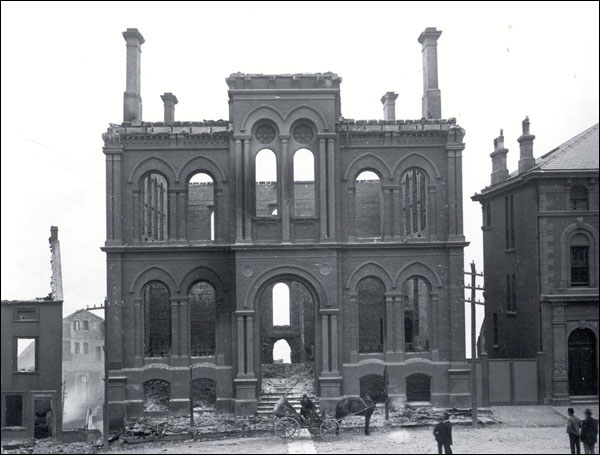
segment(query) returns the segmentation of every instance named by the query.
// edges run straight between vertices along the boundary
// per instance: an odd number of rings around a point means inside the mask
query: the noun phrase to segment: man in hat
[[[446,412],[444,412],[442,419],[434,428],[434,435],[436,440],[438,444],[438,453],[442,455],[442,446],[444,449],[444,454],[452,454],[451,445],[453,444],[452,437],[452,425],[449,420],[449,414]]]
[[[571,454],[580,454],[580,436],[579,436],[581,425],[581,421],[574,414],[574,408],[568,408],[568,416],[567,431],[569,438]]]
[[[598,421],[592,418],[592,413],[591,409],[586,409],[584,413],[586,417],[582,422],[581,425],[580,439],[583,444],[585,454],[594,454],[594,447],[597,441],[598,429]]]

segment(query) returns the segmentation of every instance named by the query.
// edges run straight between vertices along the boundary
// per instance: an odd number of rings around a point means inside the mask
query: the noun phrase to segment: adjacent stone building
[[[382,378],[387,365],[390,397],[397,402],[426,400],[437,406],[465,406],[470,400],[464,340],[463,265],[462,157],[464,131],[453,119],[443,120],[437,77],[437,40],[442,32],[428,27],[419,38],[423,54],[424,87],[422,117],[416,120],[395,120],[395,92],[383,95],[384,120],[352,120],[341,117],[341,78],[333,73],[264,75],[235,73],[228,76],[229,119],[199,122],[175,121],[174,109],[179,100],[171,93],[164,93],[165,121],[143,122],[140,82],[142,36],[136,28],[123,32],[127,45],[127,75],[123,123],[110,125],[103,137],[107,177],[107,271],[108,283],[107,334],[111,422],[142,413],[159,380],[168,395],[166,406],[171,412],[188,412],[191,381],[213,381],[217,410],[254,413],[260,398],[262,365],[272,360],[272,344],[284,338],[291,347],[292,362],[314,362],[314,386],[323,408],[330,409],[340,397],[363,394],[371,376]],[[289,314],[281,320],[275,318],[274,306]]]
[[[598,400],[598,153],[598,123],[537,159],[533,155],[533,143],[535,136],[531,134],[529,119],[523,121],[523,131],[518,140],[520,145],[519,169],[510,175],[507,168],[503,132],[495,139],[492,163],[491,185],[471,198],[482,203],[483,215],[484,261],[486,296],[485,334],[486,350],[490,358],[539,358],[541,369],[541,392],[546,402],[563,405],[573,401]]]
[[[54,437],[60,437],[62,433],[62,378],[61,373],[62,351],[61,347],[62,293],[60,250],[57,227],[52,227],[49,241],[52,255],[52,271],[51,292],[48,297],[28,300],[14,301],[1,300],[1,424],[2,440]]]
[[[93,414],[100,414],[104,395],[104,320],[100,317],[87,310],[78,310],[63,319],[62,327],[63,345],[63,376],[65,397],[64,398],[64,423],[72,422],[81,428],[81,420],[85,419],[87,411],[91,410]]]

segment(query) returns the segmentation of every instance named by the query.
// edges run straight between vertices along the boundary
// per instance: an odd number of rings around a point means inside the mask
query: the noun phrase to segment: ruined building
[[[104,320],[100,317],[87,310],[78,310],[63,319],[62,327],[63,345],[63,375],[65,396],[64,397],[64,416],[65,426],[81,427],[88,411],[100,417],[104,394]]]
[[[188,412],[191,380],[213,384],[217,410],[253,414],[260,398],[263,365],[271,362],[273,345],[283,339],[290,347],[292,362],[311,362],[314,366],[314,385],[322,407],[329,410],[341,396],[359,395],[373,376],[381,379],[387,365],[390,397],[396,401],[428,401],[437,406],[465,406],[470,400],[464,342],[462,176],[463,129],[452,119],[442,119],[437,74],[437,40],[442,32],[428,27],[417,40],[422,45],[424,84],[422,116],[415,120],[395,120],[395,92],[383,95],[384,120],[357,121],[341,117],[340,77],[334,73],[268,75],[235,73],[228,76],[229,120],[197,122],[175,121],[175,107],[179,100],[171,92],[163,95],[165,121],[143,122],[140,82],[142,35],[136,28],[126,30],[127,68],[123,123],[110,125],[103,136],[107,183],[107,270],[108,284],[107,337],[111,421],[143,413],[150,392],[159,382],[169,397],[164,404],[171,412]]]
[[[47,297],[20,301],[1,301],[1,418],[2,440],[56,437],[62,436],[62,378],[61,373],[62,351],[61,347],[62,311],[62,284],[58,228],[53,226],[49,240],[52,259],[51,293]]]
[[[520,147],[519,169],[509,174],[506,161],[508,150],[505,146],[503,131],[493,142],[491,185],[471,198],[482,203],[486,299],[485,332],[486,350],[490,358],[538,358],[541,371],[539,388],[544,402],[557,405],[565,405],[572,402],[598,399],[598,284],[599,247],[598,200],[599,140],[598,123],[536,159],[533,155],[534,136],[530,130],[530,122],[527,117],[522,124],[522,133],[518,140]]]

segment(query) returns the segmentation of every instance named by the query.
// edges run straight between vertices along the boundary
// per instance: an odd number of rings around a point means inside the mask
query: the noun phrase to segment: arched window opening
[[[360,391],[360,396],[363,398],[367,396],[375,402],[385,402],[385,396],[386,390],[385,379],[383,375],[375,374],[370,374],[363,376],[359,379]]]
[[[295,152],[293,161],[294,195],[294,210],[293,215],[297,217],[310,217],[315,216],[315,199],[314,156],[310,149],[302,148]]]
[[[426,174],[422,171],[418,169],[410,169],[402,176],[402,185],[404,200],[404,204],[403,208],[405,223],[405,234],[408,236],[422,236],[426,234],[427,224],[427,199],[428,179]]]
[[[411,352],[429,351],[431,331],[430,322],[430,302],[429,289],[426,281],[418,277],[413,277],[406,281],[403,288],[403,292],[405,301],[404,312],[405,342],[405,351]]]
[[[199,378],[192,381],[192,391],[193,407],[195,411],[201,411],[212,410],[215,408],[217,399],[216,392],[216,381],[208,378]]]
[[[157,379],[144,382],[144,393],[143,410],[146,412],[167,412],[170,399],[170,383],[166,381]]]
[[[191,287],[188,295],[190,308],[190,348],[191,356],[209,356],[214,355],[216,341],[216,292],[213,286],[209,282],[201,281],[196,283]]]
[[[142,191],[143,209],[142,220],[143,226],[142,233],[144,241],[162,241],[167,240],[168,224],[168,187],[166,179],[161,174],[153,173],[144,177],[142,184]]]
[[[257,154],[255,160],[255,191],[256,217],[268,217],[273,216],[273,210],[277,210],[278,204],[277,171],[277,162],[275,154],[271,149],[262,149]]]
[[[290,326],[290,290],[288,285],[284,283],[276,283],[273,288],[272,296],[273,326]]]
[[[418,373],[407,376],[406,381],[407,402],[430,402],[431,398],[431,377],[425,374]]]
[[[355,220],[355,227],[357,237],[367,238],[372,237],[381,237],[381,184],[379,176],[375,173],[371,171],[363,171],[356,177],[355,184],[356,197]]]
[[[569,391],[570,395],[579,395],[589,396],[598,395],[598,361],[596,336],[593,331],[587,328],[578,328],[571,333],[568,339],[568,363]]]
[[[370,353],[383,352],[384,348],[385,330],[384,317],[385,285],[378,279],[371,276],[360,281],[357,288],[358,309],[359,347],[359,353]]]
[[[187,235],[189,240],[214,240],[214,200],[215,186],[214,181],[211,176],[206,173],[201,172],[194,175],[190,180],[188,184],[188,200],[187,223]]]
[[[284,339],[280,339],[274,343],[273,350],[273,363],[280,363],[291,364],[291,348],[288,342]]]
[[[166,286],[159,282],[151,282],[144,287],[142,291],[142,296],[144,312],[144,329],[145,339],[144,348],[146,357],[165,357],[169,356],[171,347],[171,314],[170,295]]]
[[[590,274],[589,251],[590,242],[587,236],[583,234],[577,234],[572,237],[570,247],[570,267],[571,287],[590,286]]]
[[[571,210],[588,210],[589,208],[588,190],[586,186],[582,185],[576,185],[571,188],[570,193],[570,206]]]

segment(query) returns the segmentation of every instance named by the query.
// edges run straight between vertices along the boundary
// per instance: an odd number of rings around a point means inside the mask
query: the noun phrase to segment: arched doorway
[[[315,381],[316,377],[315,358],[316,335],[315,300],[313,293],[304,283],[291,277],[281,277],[270,281],[258,295],[258,307],[260,335],[260,389],[263,394],[284,393],[291,395],[298,393],[316,394]]]
[[[581,396],[598,395],[598,369],[597,358],[596,337],[592,330],[579,328],[573,331],[570,335],[568,341],[568,363],[569,385],[569,394],[573,396]]]

